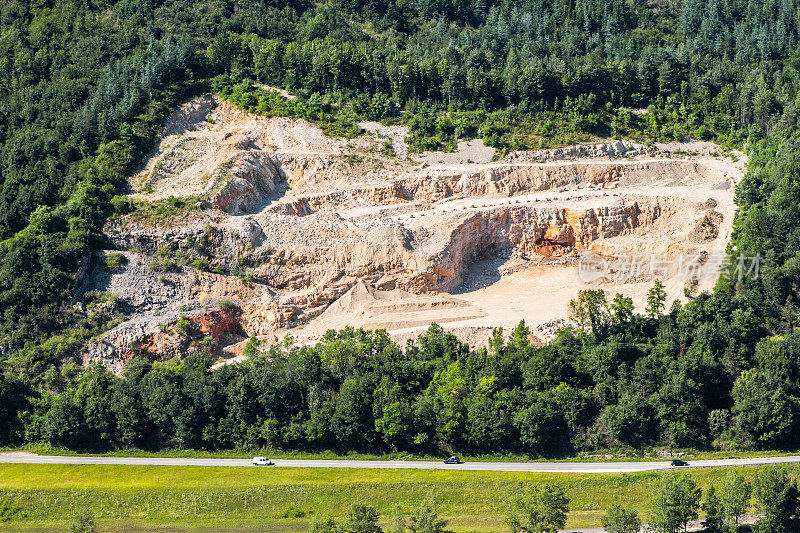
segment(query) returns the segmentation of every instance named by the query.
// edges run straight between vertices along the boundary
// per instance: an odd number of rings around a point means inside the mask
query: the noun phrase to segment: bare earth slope
[[[672,268],[691,259],[707,267],[728,243],[734,214],[733,193],[746,161],[742,153],[722,156],[714,145],[692,142],[651,148],[622,142],[513,154],[492,163],[493,150],[476,141],[460,143],[457,153],[407,155],[402,127],[363,123],[364,135],[353,140],[327,138],[309,122],[251,116],[209,95],[189,101],[166,122],[161,142],[131,181],[132,197],[155,202],[174,197],[187,199],[188,211],[175,218],[149,218],[134,214],[110,223],[105,232],[128,259],[117,272],[105,272],[98,257],[83,280],[82,289],[114,292],[126,320],[87,348],[86,361],[98,359],[117,371],[136,353],[157,359],[204,349],[229,358],[240,354],[246,339],[255,334],[272,343],[288,331],[304,342],[319,338],[327,329],[348,326],[386,329],[399,339],[413,337],[435,320],[475,345],[485,341],[494,326],[512,327],[523,318],[545,338],[567,318],[567,303],[582,288],[591,287],[631,295],[639,308],[655,274],[665,278],[670,301],[683,296],[685,286],[692,291],[708,289],[716,279],[698,269]],[[393,142],[395,157],[381,155],[385,140]]]

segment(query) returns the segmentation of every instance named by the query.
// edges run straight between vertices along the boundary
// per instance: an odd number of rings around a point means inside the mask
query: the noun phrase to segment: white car
[[[275,464],[271,460],[265,457],[254,457],[252,462],[254,466],[272,466]]]

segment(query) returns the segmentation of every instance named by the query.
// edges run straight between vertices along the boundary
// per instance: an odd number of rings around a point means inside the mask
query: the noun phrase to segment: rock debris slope
[[[407,155],[402,127],[363,123],[364,134],[355,140],[331,139],[308,122],[253,116],[207,94],[182,105],[167,122],[158,146],[131,179],[132,197],[150,207],[110,222],[105,233],[125,259],[117,270],[109,272],[100,253],[94,260],[80,289],[113,292],[123,321],[87,347],[85,361],[100,360],[118,372],[134,354],[158,360],[201,350],[225,357],[239,357],[246,339],[254,335],[272,343],[287,331],[303,341],[318,338],[328,329],[349,325],[384,329],[405,338],[436,320],[471,342],[483,341],[493,326],[508,327],[526,318],[541,335],[564,323],[567,301],[585,286],[574,266],[581,252],[593,251],[616,267],[629,253],[669,258],[722,252],[729,239],[734,211],[732,186],[741,175],[745,159],[716,155],[717,147],[698,144],[650,147],[621,142],[513,154],[490,162],[491,150],[478,141],[463,142],[453,154]],[[623,281],[603,279],[593,285],[641,298],[650,279],[647,274]],[[667,280],[670,297],[679,297],[689,282],[693,291],[709,287],[713,280]],[[382,148],[388,139],[403,157],[383,155]]]

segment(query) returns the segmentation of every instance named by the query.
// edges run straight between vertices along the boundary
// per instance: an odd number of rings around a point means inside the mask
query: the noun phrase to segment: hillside
[[[185,202],[172,218],[147,217],[142,209],[112,220],[106,229],[107,241],[126,252],[125,262],[111,272],[98,254],[82,280],[81,292],[113,292],[125,316],[121,323],[90,344],[83,362],[99,360],[120,374],[127,359],[139,355],[158,361],[188,353],[192,339],[165,331],[185,316],[203,329],[195,335],[214,342],[213,356],[239,356],[248,337],[256,336],[268,346],[288,332],[304,342],[321,338],[327,330],[353,326],[407,334],[424,331],[433,322],[447,326],[476,348],[484,347],[494,326],[512,330],[521,319],[549,340],[568,315],[568,302],[582,289],[592,287],[634,296],[640,309],[655,274],[667,281],[669,302],[710,288],[719,274],[677,272],[678,261],[694,262],[723,253],[730,238],[734,216],[733,193],[747,159],[740,151],[723,156],[719,147],[709,143],[679,143],[652,147],[622,142],[513,153],[494,161],[474,162],[476,146],[452,153],[408,154],[406,127],[395,126],[395,155],[379,150],[386,138],[377,127],[353,139],[327,137],[312,123],[248,114],[206,94],[182,105],[165,123],[158,145],[131,179],[132,202]],[[586,253],[608,262],[606,279],[589,284],[576,271]],[[649,263],[641,272],[623,272],[633,256],[639,260],[671,262],[670,273],[655,272]],[[240,313],[214,311],[220,301],[240,306]],[[166,269],[164,260],[182,263]],[[518,294],[515,308],[507,304]]]
[[[0,8],[0,444],[48,443],[74,450],[271,447],[293,450],[510,453],[559,456],[607,448],[795,449],[800,420],[798,345],[800,221],[797,54],[800,20],[797,0],[644,1],[386,0],[299,2],[276,0],[55,0],[40,2],[8,0]],[[689,277],[653,276],[651,269],[620,277],[637,256],[688,267]],[[218,359],[242,355],[248,362],[210,370]]]

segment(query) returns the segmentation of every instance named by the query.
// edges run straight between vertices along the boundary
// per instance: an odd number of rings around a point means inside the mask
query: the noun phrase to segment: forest
[[[660,445],[706,449],[796,449],[800,425],[800,333],[796,331],[800,301],[800,138],[798,134],[800,6],[799,0],[331,0],[315,3],[262,0],[6,0],[0,12],[0,446],[41,442],[81,451],[176,448],[219,449],[267,447],[300,450],[514,453],[532,456],[565,456],[581,451],[620,446],[643,448]],[[576,306],[594,318],[587,331],[564,331],[550,346],[530,347],[522,322],[510,340],[496,336],[487,349],[471,350],[436,325],[408,346],[396,346],[383,332],[333,331],[314,347],[284,344],[266,349],[252,341],[249,362],[210,372],[211,357],[196,356],[160,363],[132,359],[121,379],[98,367],[83,369],[77,364],[82,344],[114,323],[87,302],[76,301],[72,290],[89,253],[104,246],[102,228],[107,217],[132,208],[124,198],[127,175],[152,144],[166,115],[184,98],[210,89],[249,110],[307,118],[335,135],[352,135],[360,117],[409,125],[412,147],[450,149],[457,138],[480,137],[501,151],[559,145],[605,135],[651,141],[691,136],[746,150],[752,161],[739,188],[731,254],[764,258],[758,279],[722,278],[712,293],[699,295],[682,307],[658,301],[644,313],[606,295],[576,294]],[[290,108],[253,88],[260,83],[287,88],[299,97]]]

